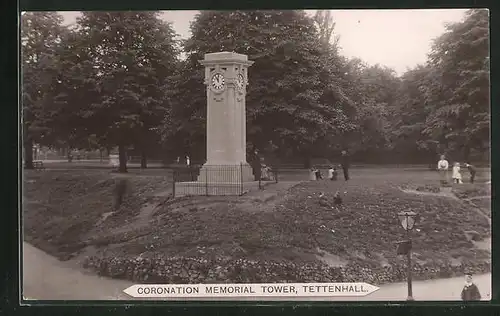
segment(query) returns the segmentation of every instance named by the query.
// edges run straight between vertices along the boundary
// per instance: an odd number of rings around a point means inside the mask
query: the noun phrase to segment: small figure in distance
[[[336,192],[333,198],[334,204],[335,205],[341,205],[342,203],[342,199],[340,195],[339,191],[336,191]]]
[[[440,175],[440,180],[442,185],[446,184],[447,182],[447,174],[449,166],[449,164],[447,160],[445,159],[445,155],[441,155],[440,158],[440,160],[438,162],[438,171]]]
[[[462,177],[460,171],[460,164],[459,162],[455,162],[452,169],[452,178],[454,183],[458,184],[462,183]]]
[[[309,171],[309,180],[313,181],[316,180],[317,180],[317,169],[316,171],[315,167],[311,167]]]
[[[333,166],[332,165],[328,171],[328,176],[331,181],[336,181],[338,177],[338,173],[335,167]]]
[[[465,277],[466,279],[464,287],[461,293],[461,299],[464,301],[477,301],[481,300],[481,296],[478,287],[473,283],[472,278],[472,274],[470,273],[466,273]]]
[[[266,164],[262,163],[261,166],[261,180],[267,181],[270,180],[270,169]]]
[[[318,168],[315,168],[316,180],[324,179],[323,178],[321,172],[322,171]]]
[[[323,192],[320,192],[319,197],[319,203],[321,206],[330,208],[331,206],[326,196]]]
[[[468,168],[470,175],[470,183],[472,183],[473,184],[475,179],[476,173],[476,168],[468,162],[464,165]]]

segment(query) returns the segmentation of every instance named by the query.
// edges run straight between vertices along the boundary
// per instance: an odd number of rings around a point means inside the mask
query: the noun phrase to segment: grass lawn
[[[295,266],[350,267],[355,271],[373,271],[404,266],[404,258],[396,256],[396,241],[404,239],[404,232],[397,218],[397,212],[410,209],[421,215],[413,233],[415,263],[423,269],[437,269],[444,265],[469,267],[482,262],[488,263],[491,256],[488,251],[477,248],[466,232],[474,231],[476,241],[491,237],[488,220],[460,199],[436,194],[417,194],[403,192],[400,187],[435,185],[438,181],[438,174],[429,171],[389,168],[352,169],[352,181],[306,181],[278,189],[269,184],[262,192],[254,192],[242,197],[189,197],[170,199],[163,194],[170,190],[170,177],[165,170],[155,176],[151,171],[141,176],[140,171],[128,176],[129,192],[123,206],[112,214],[114,184],[120,176],[101,170],[48,170],[44,172],[26,172],[24,192],[25,202],[23,215],[25,240],[37,247],[63,259],[68,259],[73,256],[90,256],[95,260],[139,260],[151,258],[196,258],[205,262],[270,262]],[[483,178],[478,177],[478,184],[454,186],[453,191],[462,198],[489,194]],[[307,180],[307,170],[290,170],[281,172],[278,186],[291,181]],[[196,274],[196,282],[223,282],[221,274],[200,273]],[[331,203],[336,190],[343,196],[343,205],[334,207]],[[300,273],[290,272],[279,280],[298,281]],[[248,274],[242,281],[249,282],[263,281]],[[395,281],[390,278],[378,278],[378,282]],[[426,274],[417,272],[416,278],[427,278]],[[176,281],[190,282],[189,278]],[[240,266],[238,274],[243,274]]]

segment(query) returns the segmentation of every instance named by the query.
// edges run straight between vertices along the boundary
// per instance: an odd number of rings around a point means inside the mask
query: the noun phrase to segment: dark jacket
[[[472,284],[468,286],[467,285],[465,286],[464,287],[461,294],[461,297],[463,301],[476,301],[481,299],[481,296],[479,291],[476,285],[474,284]]]
[[[342,169],[343,168],[349,168],[350,165],[349,156],[347,153],[346,155],[342,155],[341,160]]]
[[[475,174],[476,172],[476,168],[472,165],[469,164],[467,167],[470,173],[471,174]]]

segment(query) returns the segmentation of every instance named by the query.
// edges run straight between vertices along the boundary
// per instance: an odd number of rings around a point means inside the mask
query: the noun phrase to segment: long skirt
[[[316,172],[314,171],[310,171],[309,174],[309,180],[317,180],[316,176]]]
[[[446,170],[439,170],[440,177],[440,181],[443,182],[447,182],[448,180],[448,171]]]

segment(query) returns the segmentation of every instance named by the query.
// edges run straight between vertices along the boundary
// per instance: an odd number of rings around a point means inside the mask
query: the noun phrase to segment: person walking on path
[[[475,179],[476,173],[476,168],[472,165],[468,163],[466,163],[466,167],[468,168],[470,175],[470,183],[472,183],[473,184]]]
[[[464,287],[461,293],[461,299],[464,301],[477,301],[481,300],[481,296],[478,287],[473,283],[472,278],[472,274],[468,273],[466,275],[466,279]]]
[[[343,170],[344,176],[345,181],[348,181],[350,179],[349,175],[349,171],[350,163],[348,154],[346,150],[344,150],[340,153],[342,154],[341,166]]]
[[[447,174],[449,166],[449,164],[444,155],[441,155],[440,159],[438,162],[438,171],[440,175],[440,179],[442,184],[446,184],[447,182]]]

